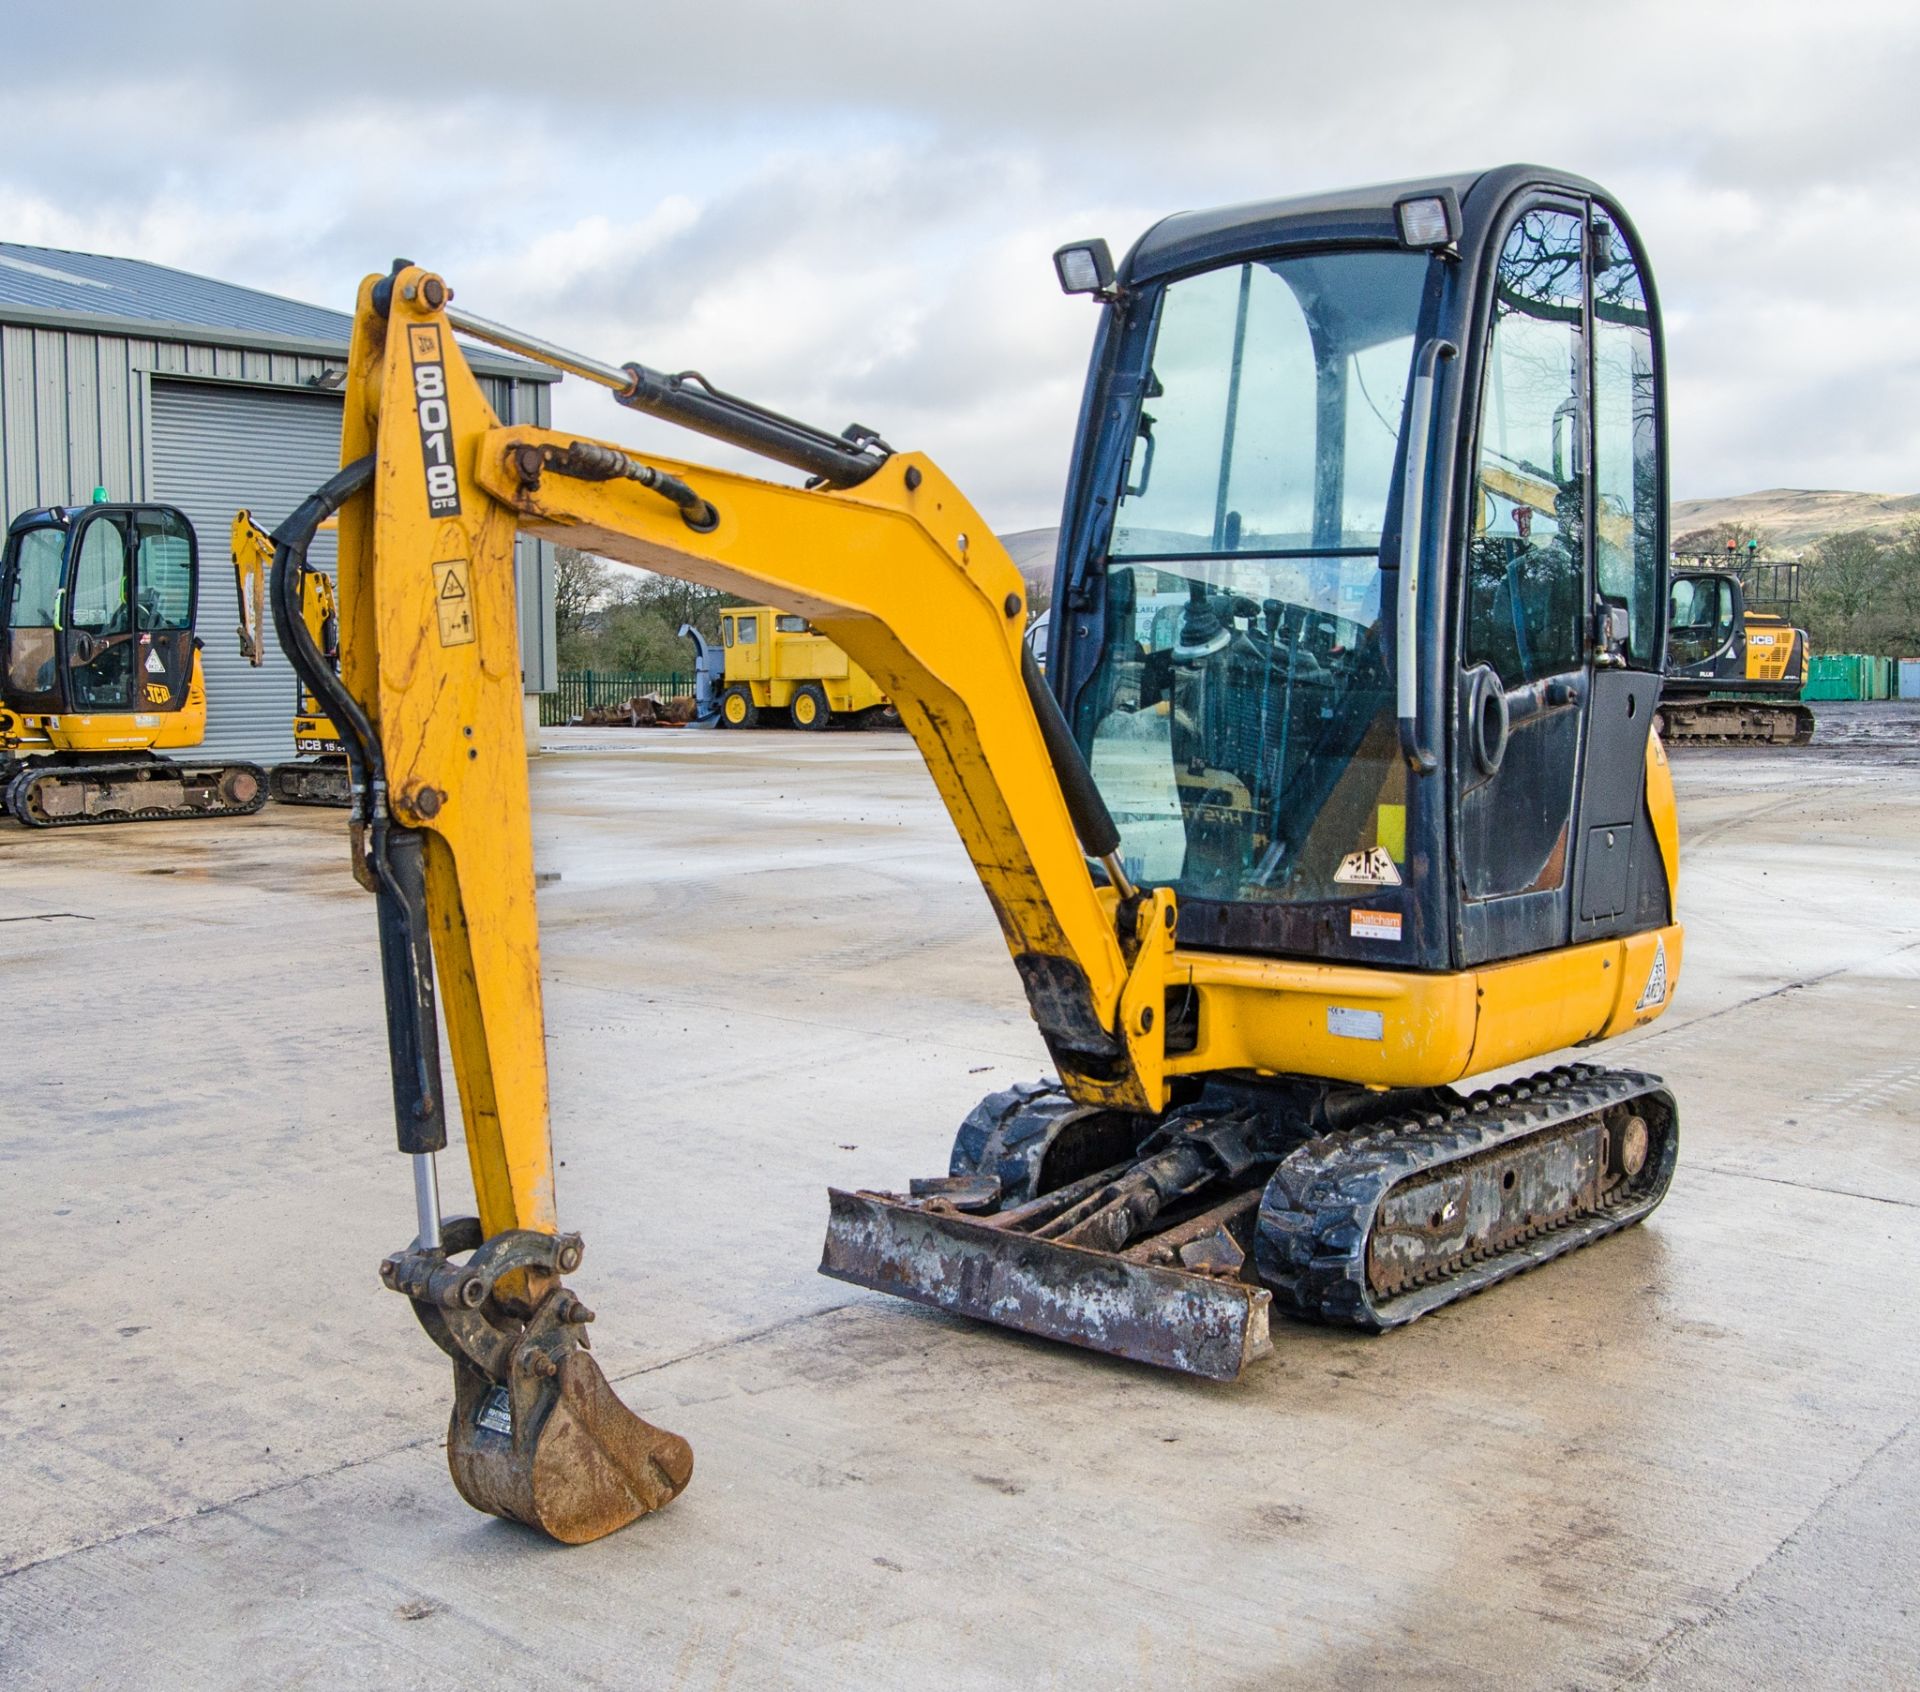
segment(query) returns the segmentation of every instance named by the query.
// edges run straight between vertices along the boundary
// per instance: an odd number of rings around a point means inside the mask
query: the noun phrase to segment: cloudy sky
[[[1530,158],[1595,176],[1620,196],[1644,235],[1669,313],[1676,493],[1700,497],[1777,486],[1920,490],[1920,7],[1874,0],[1619,0],[1588,7],[1498,0],[1369,0],[1339,7],[1282,0],[966,0],[707,0],[701,7],[577,0],[565,5],[84,2],[12,9],[6,27],[0,235],[26,243],[132,255],[347,309],[360,276],[403,252],[446,273],[469,308],[614,360],[703,369],[716,382],[836,428],[855,419],[940,460],[1002,531],[1054,521],[1094,312],[1057,294],[1048,255],[1063,239],[1104,233],[1118,251],[1166,211]],[[572,381],[556,407],[562,425],[685,450]]]

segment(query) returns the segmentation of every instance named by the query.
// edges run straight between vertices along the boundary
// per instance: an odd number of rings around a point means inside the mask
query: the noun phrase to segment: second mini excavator
[[[170,505],[110,503],[100,495],[89,505],[23,511],[8,527],[0,569],[0,795],[10,816],[34,828],[249,815],[267,803],[265,772],[252,763],[178,756],[202,744],[207,716],[205,680],[195,623],[200,583],[197,535],[185,514]]]
[[[1269,1347],[1268,1308],[1381,1329],[1641,1220],[1664,1196],[1678,1147],[1675,1101],[1654,1077],[1572,1062],[1467,1095],[1454,1082],[1636,1029],[1666,1010],[1681,961],[1675,800],[1653,723],[1667,603],[1664,395],[1658,305],[1631,225],[1593,183],[1533,166],[1174,217],[1153,227],[1116,271],[1101,242],[1061,249],[1061,283],[1102,303],[1062,530],[1045,678],[1026,648],[1023,580],[986,523],[935,465],[856,427],[834,436],[682,376],[584,358],[458,310],[443,279],[407,262],[361,286],[350,355],[341,471],[279,530],[273,601],[281,641],[340,730],[353,773],[356,873],[378,896],[399,1145],[413,1160],[418,1234],[381,1271],[455,1363],[449,1465],[468,1501],[577,1541],[671,1499],[691,1475],[690,1449],[624,1409],[585,1350],[577,1236],[557,1233],[513,595],[516,529],[785,608],[834,638],[897,702],[986,891],[1058,1077],[988,1098],[960,1128],[947,1171],[906,1193],[831,1193],[825,1272],[985,1320],[1202,1375],[1227,1378]],[[463,359],[456,330],[603,384],[621,401],[805,472],[794,487],[495,419]],[[336,678],[297,615],[305,543],[339,510],[343,664]],[[433,1155],[447,1143],[435,1020],[436,962],[480,1216],[442,1218]],[[1146,649],[1137,607],[1175,605],[1178,638]]]
[[[277,803],[345,808],[351,803],[348,765],[338,733],[310,689],[302,684],[295,695],[291,727],[297,758],[271,766],[267,773],[269,795]],[[265,663],[266,573],[274,552],[272,538],[243,507],[231,522],[230,541],[240,622],[237,633],[243,657],[256,669]],[[332,580],[323,570],[308,568],[301,573],[299,615],[321,657],[337,672],[339,653],[337,598]]]

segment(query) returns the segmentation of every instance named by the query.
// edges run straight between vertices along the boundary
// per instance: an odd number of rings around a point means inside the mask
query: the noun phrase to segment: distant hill
[[[1892,536],[1911,524],[1920,523],[1920,494],[1900,495],[1830,490],[1774,489],[1733,496],[1675,501],[1672,510],[1672,534],[1676,542],[1724,523],[1735,523],[1759,537],[1770,551],[1792,553],[1806,548],[1828,534],[1868,528]],[[1033,589],[1043,591],[1050,581],[1059,529],[1050,527],[1018,531],[999,537]]]
[[[1866,528],[1891,535],[1920,520],[1920,496],[1824,490],[1774,489],[1736,496],[1676,501],[1672,509],[1672,532],[1676,539],[1726,523],[1738,524],[1752,532],[1772,550],[1792,552],[1806,548],[1828,534]]]

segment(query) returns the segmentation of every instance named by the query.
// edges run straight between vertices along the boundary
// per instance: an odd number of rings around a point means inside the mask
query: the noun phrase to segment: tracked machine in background
[[[1800,699],[1808,676],[1809,644],[1807,631],[1794,626],[1787,615],[1752,608],[1740,576],[1717,570],[1676,571],[1672,577],[1667,662],[1658,715],[1659,732],[1668,744],[1806,746],[1816,730],[1814,711]]]
[[[195,623],[199,577],[198,538],[185,514],[166,505],[99,502],[26,511],[10,524],[0,565],[0,644],[6,663],[0,682],[0,775],[7,813],[31,827],[233,816],[255,813],[267,800],[266,773],[253,763],[195,760],[177,755],[201,744],[206,722],[205,687]]]
[[[1664,392],[1657,302],[1630,224],[1593,183],[1529,166],[1464,177],[1173,217],[1153,227],[1117,271],[1100,242],[1061,249],[1061,283],[1102,304],[1061,537],[1045,677],[1026,646],[1023,579],[976,510],[933,464],[856,427],[836,436],[682,378],[569,353],[457,309],[442,278],[408,263],[362,284],[347,377],[342,470],[279,530],[273,603],[282,644],[341,731],[354,778],[356,873],[378,895],[399,1146],[413,1161],[418,1232],[382,1269],[455,1365],[448,1461],[467,1500],[571,1540],[591,1538],[671,1499],[692,1473],[687,1444],[625,1411],[585,1350],[577,1236],[557,1233],[513,596],[515,529],[782,608],[831,636],[898,704],[984,887],[1057,1075],[989,1098],[961,1125],[945,1172],[897,1193],[832,1192],[824,1272],[984,1320],[1206,1376],[1228,1377],[1269,1348],[1268,1308],[1377,1330],[1396,1325],[1644,1218],[1665,1194],[1678,1147],[1675,1101],[1655,1077],[1567,1062],[1469,1093],[1456,1082],[1637,1029],[1667,1009],[1681,960],[1673,789],[1653,724],[1667,600]],[[618,401],[805,472],[804,489],[496,419],[463,359],[455,330],[606,385]],[[337,677],[298,617],[299,567],[316,525],[339,510],[343,653]],[[435,1015],[436,969],[480,1216],[441,1216],[434,1155],[447,1143]],[[1173,602],[1171,644],[1141,640],[1139,607]]]
[[[271,767],[268,772],[269,796],[278,803],[345,808],[352,802],[349,771],[338,733],[310,689],[302,685],[295,696],[291,726],[297,758]],[[230,545],[240,617],[238,637],[243,657],[256,669],[265,663],[266,573],[275,551],[271,538],[244,507],[236,513],[231,526]],[[333,581],[324,571],[308,566],[301,572],[298,589],[298,613],[318,653],[337,670],[339,658],[338,608]]]

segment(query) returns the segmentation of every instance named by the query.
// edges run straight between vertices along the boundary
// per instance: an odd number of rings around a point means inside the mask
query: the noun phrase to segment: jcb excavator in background
[[[1680,571],[1672,577],[1666,672],[1656,726],[1667,744],[1804,746],[1812,741],[1816,715],[1800,698],[1808,677],[1809,635],[1780,614],[1751,609],[1739,577],[1721,571]]]
[[[346,808],[351,802],[349,771],[338,733],[309,688],[302,686],[295,699],[292,723],[296,760],[272,766],[268,772],[269,794],[278,803]],[[273,541],[244,507],[235,514],[229,541],[241,620],[237,633],[243,656],[256,668],[265,663],[264,635],[266,571],[273,555]],[[299,613],[322,657],[338,669],[338,614],[333,580],[319,569],[308,569],[302,574]]]
[[[251,814],[267,802],[266,773],[252,763],[194,761],[166,756],[202,743],[207,704],[195,620],[199,576],[197,537],[185,514],[168,505],[107,503],[89,505],[30,509],[11,522],[0,561],[0,641],[6,664],[0,683],[0,773],[7,813],[33,827]]]
[[[1639,1028],[1665,1011],[1681,960],[1675,800],[1653,723],[1668,606],[1663,375],[1658,307],[1632,227],[1600,188],[1557,171],[1517,168],[1166,218],[1116,268],[1098,241],[1059,251],[1061,284],[1102,304],[1062,527],[1045,679],[1026,648],[1023,580],[987,524],[936,466],[862,428],[825,432],[681,376],[581,357],[458,310],[443,278],[407,262],[362,284],[354,321],[340,471],[280,528],[272,599],[281,642],[341,732],[353,774],[355,871],[378,898],[399,1146],[413,1161],[418,1233],[381,1271],[455,1363],[449,1466],[471,1504],[583,1541],[670,1500],[692,1473],[688,1445],[625,1411],[584,1348],[579,1236],[557,1232],[511,563],[516,529],[782,608],[829,634],[898,704],[989,897],[1058,1077],[991,1096],[961,1125],[946,1173],[898,1194],[832,1192],[825,1272],[985,1320],[1202,1375],[1227,1378],[1269,1348],[1268,1308],[1385,1329],[1644,1218],[1666,1192],[1678,1147],[1675,1100],[1654,1077],[1571,1062],[1466,1095],[1453,1082]],[[800,488],[496,419],[461,354],[456,330],[604,385],[621,402],[802,471]],[[338,509],[343,663],[336,677],[298,615],[305,545]],[[447,1141],[435,1018],[436,965],[480,1216],[442,1217],[434,1162]],[[1159,594],[1185,595],[1177,640],[1148,651],[1135,608]],[[1554,484],[1545,509],[1513,494],[1514,470]]]

